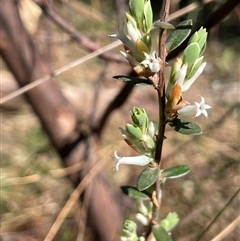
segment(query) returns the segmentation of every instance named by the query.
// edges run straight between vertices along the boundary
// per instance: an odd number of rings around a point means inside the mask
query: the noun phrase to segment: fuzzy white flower
[[[115,168],[118,172],[119,168],[119,165],[122,164],[137,165],[142,166],[146,165],[152,161],[153,161],[153,159],[148,157],[144,155],[139,156],[125,157],[120,157],[117,155],[117,151],[115,151],[113,157],[112,155],[113,160],[115,160],[116,161]]]
[[[195,102],[195,105],[189,105],[184,107],[177,112],[182,116],[188,116],[197,117],[201,115],[202,114],[207,118],[208,116],[207,109],[213,108],[210,105],[206,104],[205,105],[205,100],[201,95],[201,102]]]
[[[160,71],[162,62],[157,56],[155,51],[154,51],[150,54],[144,53],[145,57],[145,61],[144,59],[141,63],[145,68],[149,68],[150,69],[152,73],[158,73],[156,72]]]

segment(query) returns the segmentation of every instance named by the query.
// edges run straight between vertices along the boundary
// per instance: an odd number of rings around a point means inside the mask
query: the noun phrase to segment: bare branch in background
[[[28,102],[32,107],[37,115],[56,150],[62,159],[63,164],[68,167],[84,159],[86,148],[86,138],[82,130],[75,112],[64,98],[57,84],[55,83],[53,78],[28,91],[25,95]],[[23,86],[30,83],[41,76],[48,75],[50,71],[45,59],[39,54],[30,36],[23,26],[18,13],[17,5],[17,1],[13,0],[4,1],[0,0],[1,8],[0,12],[1,20],[1,27],[0,32],[1,36],[0,49],[0,54],[20,86]],[[118,240],[118,237],[115,237],[121,223],[122,212],[120,212],[120,207],[121,197],[112,192],[111,188],[104,173],[100,172],[91,183],[94,190],[90,198],[88,222],[94,227],[94,231],[99,240],[106,241]],[[69,177],[75,188],[89,171],[89,166],[88,170],[84,170],[80,173],[69,174]],[[92,149],[97,145],[94,136],[92,142]],[[101,210],[107,210],[107,215]],[[104,199],[101,197],[104,191]]]
[[[47,17],[48,17],[57,25],[72,36],[72,38],[76,40],[83,48],[92,52],[97,50],[101,47],[100,46],[85,36],[76,29],[60,16],[44,1],[36,0],[35,1],[41,8]],[[117,54],[111,53],[106,52],[101,54],[100,57],[106,60],[120,62],[126,62],[122,56]]]

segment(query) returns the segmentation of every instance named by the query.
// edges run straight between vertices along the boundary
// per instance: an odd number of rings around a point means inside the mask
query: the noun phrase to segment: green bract
[[[133,139],[140,140],[141,140],[142,136],[142,132],[139,127],[138,127],[135,125],[130,124],[126,124],[126,131],[133,137],[135,138]]]
[[[145,4],[145,0],[130,0],[129,3],[129,11],[134,18],[138,21],[142,19],[144,6]]]
[[[199,58],[200,54],[200,48],[198,44],[196,43],[192,43],[184,50],[183,55],[183,64],[187,63],[189,67],[193,65],[195,61]]]
[[[150,1],[147,1],[144,6],[144,29],[146,33],[149,33],[152,27],[153,19],[153,15]]]
[[[143,133],[145,133],[148,128],[149,124],[149,121],[148,116],[145,110],[137,107],[133,107],[133,110],[130,112],[133,123],[140,128]]]

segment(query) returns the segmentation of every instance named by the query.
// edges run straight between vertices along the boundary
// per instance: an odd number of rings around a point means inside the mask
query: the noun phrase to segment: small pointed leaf
[[[160,28],[163,29],[167,29],[171,30],[175,29],[174,25],[171,24],[167,22],[161,22],[159,21],[154,23],[154,27]]]
[[[146,28],[146,32],[149,32],[151,30],[153,19],[153,14],[152,10],[151,3],[150,1],[147,1],[144,6],[144,12],[145,22]]]
[[[184,51],[183,54],[183,63],[188,63],[188,65],[189,67],[193,65],[195,61],[199,58],[200,53],[200,49],[198,44],[197,43],[193,43],[189,45],[188,46]]]
[[[172,241],[172,238],[168,235],[167,231],[161,226],[159,225],[155,225],[152,227],[152,231],[156,240],[159,241]]]
[[[190,79],[196,72],[202,63],[203,57],[202,55],[201,57],[196,60],[190,70],[186,78],[186,79]]]
[[[127,76],[117,75],[118,76],[113,76],[113,78],[118,79],[126,83],[139,86],[152,86],[152,83],[146,79],[142,79],[140,78]]]
[[[200,127],[196,124],[195,123],[180,119],[176,118],[170,122],[169,123],[170,126],[176,131],[182,134],[187,135],[198,135],[202,134],[202,131]]]
[[[129,10],[130,12],[134,17],[135,18],[138,20],[140,20],[142,18],[143,12],[145,1],[146,0],[130,0],[129,3]]]
[[[166,48],[168,52],[170,52],[174,50],[176,48],[180,46],[183,42],[189,35],[191,31],[192,24],[192,20],[186,20],[180,23],[180,24],[176,26],[175,30],[169,35],[166,41]]]
[[[190,167],[186,165],[176,165],[178,166],[174,166],[174,167],[163,170],[163,174],[165,174],[164,177],[167,178],[173,179],[176,178],[186,175],[190,171]]]
[[[129,186],[122,186],[121,188],[123,192],[124,193],[130,197],[136,199],[147,200],[149,199],[148,195],[147,195],[144,193],[138,190],[137,188]]]
[[[146,189],[152,185],[153,184],[154,184],[158,177],[159,173],[159,172],[158,168],[146,167],[140,175],[137,182],[137,187],[139,191],[142,191]]]

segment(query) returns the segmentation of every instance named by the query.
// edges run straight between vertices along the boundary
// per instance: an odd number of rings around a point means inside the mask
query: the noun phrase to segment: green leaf
[[[166,217],[166,218],[160,221],[160,225],[168,232],[169,232],[178,224],[180,219],[178,217],[177,213],[174,212],[170,212]]]
[[[178,166],[174,166],[174,167],[163,170],[163,174],[165,174],[164,177],[167,178],[173,179],[176,178],[186,175],[190,171],[190,167],[186,165],[176,165]]]
[[[146,28],[146,32],[149,32],[151,30],[153,19],[153,15],[152,11],[151,2],[149,1],[147,1],[144,6],[144,12],[145,22]]]
[[[166,48],[169,53],[181,45],[183,42],[189,35],[191,31],[192,24],[192,20],[186,20],[180,23],[180,24],[176,26],[175,30],[169,35],[166,41]]]
[[[207,38],[208,32],[207,34],[206,29],[202,29],[202,28],[198,31],[199,39],[198,43],[201,50],[200,55],[202,55],[206,47]]]
[[[182,134],[187,135],[198,135],[202,134],[202,131],[200,127],[196,124],[195,123],[180,119],[176,118],[175,119],[168,123],[174,130]]]
[[[126,124],[126,130],[130,135],[134,137],[134,139],[139,140],[141,139],[143,134],[141,130],[138,126],[131,124]]]
[[[143,12],[145,1],[146,0],[130,0],[129,3],[129,10],[132,15],[138,20],[140,20],[142,18]]]
[[[155,225],[152,227],[152,231],[154,235],[154,237],[155,237],[157,241],[172,241],[172,238],[168,235],[167,231],[161,226],[159,225]]]
[[[158,177],[159,173],[159,172],[158,168],[146,167],[140,175],[137,182],[137,187],[139,191],[142,191],[146,189],[152,185],[153,184],[154,184]]]
[[[148,195],[147,195],[144,193],[138,190],[137,188],[129,186],[122,186],[121,188],[123,192],[124,193],[130,197],[136,199],[147,200],[149,199]]]
[[[193,43],[189,45],[188,46],[184,51],[183,54],[183,63],[188,63],[188,65],[189,67],[193,65],[195,61],[199,58],[200,50],[199,45],[197,43]]]
[[[186,78],[187,80],[191,78],[196,72],[202,63],[203,57],[202,55],[201,57],[196,60],[190,70]]]
[[[167,22],[162,22],[158,21],[154,23],[154,27],[160,28],[163,29],[167,29],[171,30],[175,29],[174,25],[171,24]]]
[[[143,79],[135,77],[126,76],[120,75],[116,75],[118,76],[113,76],[113,78],[118,79],[126,83],[139,86],[152,86],[152,83],[146,79]]]

